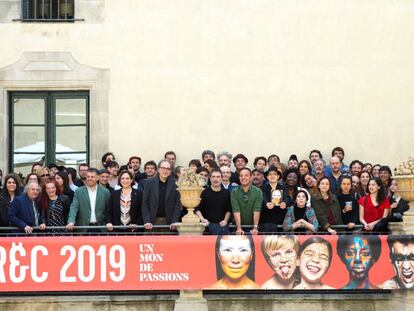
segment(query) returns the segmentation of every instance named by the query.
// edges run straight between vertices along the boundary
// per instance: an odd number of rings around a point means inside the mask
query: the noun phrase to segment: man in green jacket
[[[93,226],[97,225],[101,226],[106,224],[105,216],[105,212],[110,200],[110,191],[98,185],[97,170],[93,168],[87,170],[85,186],[76,189],[73,201],[71,205],[68,219],[68,223],[66,227],[68,230],[72,230],[75,226]],[[86,232],[86,229],[82,229],[78,231]]]

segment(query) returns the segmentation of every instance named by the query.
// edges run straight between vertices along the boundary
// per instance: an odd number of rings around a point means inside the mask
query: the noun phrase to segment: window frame
[[[10,172],[14,171],[14,155],[16,154],[14,151],[14,128],[16,125],[14,121],[15,120],[14,101],[15,98],[28,98],[32,99],[37,98],[44,99],[45,103],[44,112],[44,124],[31,124],[27,123],[21,124],[17,123],[18,126],[26,126],[43,127],[44,129],[45,149],[43,153],[34,152],[33,154],[44,154],[44,165],[46,166],[56,162],[56,155],[60,154],[83,153],[86,155],[86,163],[90,163],[90,92],[87,90],[81,90],[77,91],[8,91],[9,103],[9,120],[8,127],[9,141],[8,168]],[[56,125],[56,99],[74,99],[72,98],[85,99],[86,103],[86,124],[76,123]],[[56,152],[56,131],[58,127],[70,127],[73,126],[84,126],[86,133],[86,150],[70,152]],[[24,152],[24,154],[31,154],[31,152]]]
[[[57,22],[67,22],[84,21],[75,18],[76,8],[76,2],[77,1],[73,0],[73,18],[67,18],[67,11],[66,14],[66,18],[60,18],[60,2],[61,0],[21,0],[21,19],[13,21],[30,22],[41,22],[39,23],[50,22],[54,23]],[[44,17],[46,10],[45,6],[47,5],[46,1],[48,1],[48,3],[52,3],[49,8],[50,19]],[[53,7],[54,9],[53,2],[56,1],[57,5],[57,11],[56,18],[53,18]],[[42,8],[42,17],[38,18],[37,12],[35,12],[39,10],[39,4]],[[63,0],[66,1],[66,5],[69,0]]]

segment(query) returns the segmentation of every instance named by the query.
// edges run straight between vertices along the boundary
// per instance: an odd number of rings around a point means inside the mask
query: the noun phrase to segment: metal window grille
[[[71,22],[75,21],[75,0],[22,0],[22,21],[35,22]]]

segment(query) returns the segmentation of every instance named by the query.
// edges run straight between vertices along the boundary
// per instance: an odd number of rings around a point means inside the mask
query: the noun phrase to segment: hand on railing
[[[33,227],[27,225],[24,229],[26,233],[32,233],[33,231]]]
[[[178,223],[172,223],[170,226],[170,230],[173,231],[175,231],[177,229]]]
[[[66,229],[70,231],[73,231],[74,227],[74,223],[69,223],[66,225]]]
[[[138,227],[138,225],[136,224],[131,224],[130,223],[129,228],[131,228],[131,231],[134,232]]]
[[[336,230],[335,230],[330,227],[326,230],[332,235],[336,235],[337,234]]]
[[[151,223],[145,223],[144,226],[145,229],[148,230],[152,230],[153,226],[153,224]]]

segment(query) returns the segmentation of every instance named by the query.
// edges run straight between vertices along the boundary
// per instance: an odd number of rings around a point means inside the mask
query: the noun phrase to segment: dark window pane
[[[73,19],[74,17],[74,0],[60,0],[60,19]]]

